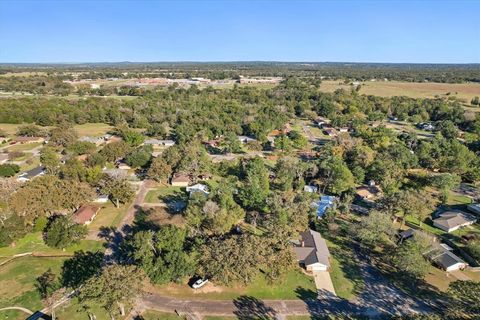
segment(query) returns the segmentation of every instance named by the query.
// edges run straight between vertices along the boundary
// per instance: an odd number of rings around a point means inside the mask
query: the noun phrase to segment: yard
[[[150,190],[147,194],[145,198],[145,203],[161,203],[170,198],[175,197],[185,198],[186,196],[186,192],[185,194],[184,188],[180,187],[172,186],[163,186],[158,188]]]
[[[93,221],[88,227],[89,230],[98,230],[102,227],[118,226],[126,212],[128,208],[128,205],[124,205],[117,209],[111,202],[109,202],[102,205],[100,210],[97,215]]]
[[[75,125],[74,127],[80,137],[83,136],[97,136],[102,135],[110,131],[113,127],[107,124],[101,123],[87,123],[80,125]],[[0,123],[0,129],[4,130],[7,134],[11,135],[15,135],[17,131],[20,126],[25,124],[14,124]],[[43,127],[49,129],[52,127]]]
[[[37,143],[33,143],[17,144],[13,145],[7,148],[4,149],[8,151],[9,152],[14,152],[14,151],[18,152],[22,152],[31,150],[38,147],[42,145],[42,143],[36,142]]]
[[[274,281],[273,283],[269,283],[263,275],[260,275],[247,286],[239,285],[235,285],[230,287],[218,286],[209,283],[204,288],[197,290],[192,289],[186,284],[171,284],[151,287],[149,290],[171,296],[175,296],[185,298],[199,298],[217,300],[228,300],[237,298],[243,295],[251,296],[260,299],[278,299],[293,300],[299,298],[296,290],[302,289],[312,293],[311,299],[316,297],[316,288],[312,277],[304,274],[299,268],[291,271],[279,279]]]
[[[52,258],[42,257],[24,257],[8,263],[0,267],[0,308],[4,307],[17,306],[24,307],[33,311],[43,308],[40,296],[35,287],[36,278],[46,271],[51,268],[54,273],[58,275],[64,260],[67,258],[62,257]],[[18,311],[0,311],[0,318],[5,319],[25,319],[25,313]]]

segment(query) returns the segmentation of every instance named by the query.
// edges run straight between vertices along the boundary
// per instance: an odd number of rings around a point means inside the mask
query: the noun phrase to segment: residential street
[[[243,314],[247,315],[275,317],[293,315],[325,316],[329,315],[336,316],[357,314],[366,315],[370,317],[379,317],[385,314],[397,314],[424,313],[432,310],[425,302],[412,298],[391,284],[374,266],[370,266],[367,261],[368,257],[358,253],[360,270],[365,282],[364,290],[355,301],[348,301],[334,296],[329,292],[320,292],[318,301],[306,298],[311,293],[301,288],[296,289],[300,300],[260,300],[247,296],[240,297],[235,300],[216,300],[182,299],[153,294],[142,297],[137,304],[137,310],[150,309],[167,312],[172,312],[176,311],[199,315],[238,316]]]

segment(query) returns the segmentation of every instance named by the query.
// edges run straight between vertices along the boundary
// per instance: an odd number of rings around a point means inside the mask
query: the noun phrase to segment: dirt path
[[[13,307],[0,308],[0,313],[1,311],[14,310],[18,310],[26,313],[30,315],[34,313],[30,310],[22,307],[13,306]]]

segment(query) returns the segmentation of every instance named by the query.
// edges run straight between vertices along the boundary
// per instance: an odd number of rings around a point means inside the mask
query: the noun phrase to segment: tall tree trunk
[[[120,307],[120,312],[121,316],[125,316],[125,309],[124,304],[120,303],[118,303],[119,309]]]
[[[117,197],[116,202],[116,207],[119,208],[119,200]]]

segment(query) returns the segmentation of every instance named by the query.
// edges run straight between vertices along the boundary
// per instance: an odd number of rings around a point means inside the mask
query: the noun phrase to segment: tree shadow
[[[262,301],[254,297],[250,296],[241,296],[233,301],[234,306],[235,304],[236,309],[234,312],[235,316],[240,320],[271,320],[276,319],[277,315],[276,311],[272,308],[268,306]]]
[[[345,318],[350,319],[354,317],[356,319],[368,319],[368,317],[363,317],[362,315],[364,311],[361,307],[346,300],[338,297],[326,290],[318,290],[318,292],[300,287],[295,290],[298,298],[304,302],[311,319],[333,319]],[[316,298],[312,298],[312,296],[316,296]]]
[[[102,252],[92,252],[76,251],[73,257],[69,259],[64,262],[62,268],[61,277],[62,285],[66,287],[73,288],[77,288],[93,276],[98,273],[102,266],[103,265],[104,255]]]
[[[169,194],[159,197],[159,199],[163,201],[166,205],[167,212],[171,214],[177,214],[184,210],[186,208],[187,204],[187,199],[184,192],[180,191],[176,191],[173,193]]]

